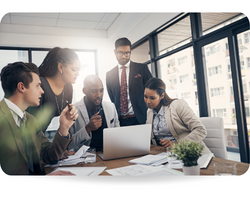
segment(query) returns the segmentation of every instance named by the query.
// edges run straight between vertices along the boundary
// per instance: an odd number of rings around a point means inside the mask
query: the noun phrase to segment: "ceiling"
[[[101,30],[107,30],[117,18],[121,13],[8,13],[2,18],[1,22],[2,24],[23,25],[29,25],[42,26],[51,27],[72,28],[80,29]]]

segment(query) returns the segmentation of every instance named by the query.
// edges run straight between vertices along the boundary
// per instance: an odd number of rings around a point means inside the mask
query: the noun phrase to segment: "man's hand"
[[[59,129],[60,133],[64,136],[67,136],[68,135],[68,131],[69,129],[74,123],[78,116],[78,112],[74,105],[70,104],[71,110],[70,112],[68,106],[65,107],[60,116],[59,120],[60,124]]]
[[[72,173],[69,171],[59,170],[57,171],[52,173],[47,176],[53,175],[57,175],[70,176],[74,176],[76,175]]]
[[[160,142],[159,142],[164,148],[168,147],[172,148],[170,147],[173,147],[174,142],[171,141],[167,139],[160,139]]]
[[[73,155],[76,153],[73,151],[69,151],[67,150],[62,154],[61,159],[62,160],[68,158],[68,156]]]
[[[102,119],[100,115],[99,116],[99,112],[95,114],[90,118],[90,122],[85,126],[86,131],[89,133],[92,131],[97,130],[100,126],[101,128],[102,123]]]

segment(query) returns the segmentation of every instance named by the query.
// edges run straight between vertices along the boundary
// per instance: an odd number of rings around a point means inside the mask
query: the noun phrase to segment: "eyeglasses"
[[[117,51],[117,55],[121,57],[121,56],[125,55],[127,57],[132,53],[130,51],[128,52]]]

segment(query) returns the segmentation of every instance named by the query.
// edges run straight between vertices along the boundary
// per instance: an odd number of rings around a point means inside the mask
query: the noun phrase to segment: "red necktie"
[[[120,98],[120,104],[121,112],[125,114],[126,113],[128,112],[128,107],[127,92],[127,88],[126,73],[126,67],[124,66],[120,67],[122,68],[121,79],[121,86],[120,93],[121,91]]]

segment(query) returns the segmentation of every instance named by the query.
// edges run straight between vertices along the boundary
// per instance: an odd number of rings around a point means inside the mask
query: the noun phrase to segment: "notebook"
[[[103,160],[107,160],[127,157],[143,155],[148,154],[150,151],[150,146],[151,128],[151,124],[146,124],[142,125],[130,126],[110,128],[105,128],[103,131],[103,154],[98,154]]]

